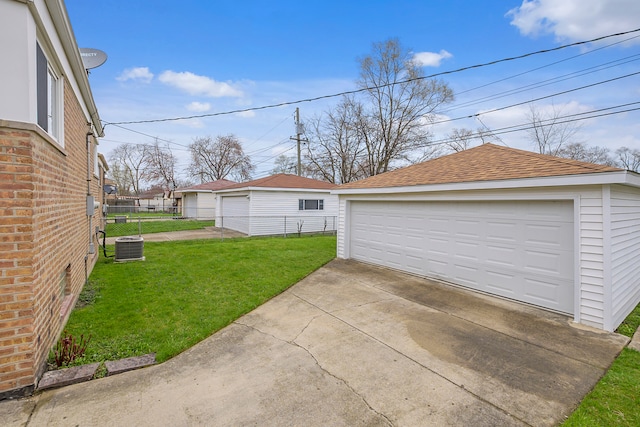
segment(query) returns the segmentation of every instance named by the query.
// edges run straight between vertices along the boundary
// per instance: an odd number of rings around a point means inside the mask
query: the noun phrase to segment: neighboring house
[[[185,188],[179,190],[182,196],[182,216],[186,218],[199,219],[215,219],[216,197],[217,191],[237,183],[224,179],[214,181]]]
[[[138,212],[175,212],[173,197],[172,199],[172,192],[168,190],[156,189],[140,194],[137,198]]]
[[[612,332],[640,301],[640,174],[615,168],[548,156],[489,144],[475,148],[341,186],[332,193],[339,195],[338,257],[354,259],[428,277],[432,277],[480,291],[532,304],[573,316],[576,322]]]
[[[218,192],[216,207],[216,225],[242,232],[250,236],[335,231],[337,212],[337,196],[329,194],[336,185],[322,181],[286,174],[277,174],[268,177],[230,186]]]
[[[0,0],[0,50],[2,57],[0,71],[0,223],[0,399],[30,394],[45,370],[49,352],[56,342],[83,286],[97,259],[95,228],[100,225],[103,178],[107,163],[97,154],[97,138],[103,131],[88,80],[63,2],[59,0],[36,0],[30,1]]]

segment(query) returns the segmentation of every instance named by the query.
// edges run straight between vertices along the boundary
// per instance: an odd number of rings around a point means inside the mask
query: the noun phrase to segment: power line
[[[501,92],[474,100],[467,101],[453,106],[440,112],[441,115],[464,107],[468,107],[479,104],[486,101],[489,101],[524,92],[531,89],[535,89],[579,77],[583,76],[640,60],[640,53],[616,60],[608,62],[560,76]],[[468,92],[475,89],[471,89],[466,92]],[[480,87],[488,86],[486,85]]]
[[[363,92],[415,81],[430,79],[436,77],[494,65],[500,63],[522,59],[528,57],[557,51],[571,47],[579,46],[615,37],[633,33],[640,32],[640,28],[633,30],[611,34],[592,39],[559,46],[554,48],[540,50],[512,57],[504,58],[488,62],[437,73],[426,76],[417,77],[396,82],[389,83],[332,94],[292,101],[285,102],[257,107],[197,115],[168,118],[117,122],[103,122],[107,125],[121,125],[136,124],[153,123],[185,120],[234,114],[268,109],[310,102]]]
[[[628,74],[590,84],[575,88],[540,97],[501,107],[469,115],[433,122],[432,125],[452,122],[464,119],[472,118],[507,109],[554,97],[596,86],[640,74],[640,71]]]
[[[534,124],[530,123],[525,123],[494,129],[490,129],[485,125],[486,130],[493,135],[499,135],[533,129],[536,126],[541,126],[543,127],[569,123],[613,115],[640,110],[640,107],[626,109],[618,111],[609,111],[612,110],[636,105],[640,105],[640,101],[637,102],[627,103],[595,110],[556,117],[542,120],[538,123]],[[448,144],[457,140],[454,138],[449,137],[436,140],[428,145],[437,145]],[[593,114],[595,113],[602,113],[600,114]],[[606,111],[610,112],[604,113]]]

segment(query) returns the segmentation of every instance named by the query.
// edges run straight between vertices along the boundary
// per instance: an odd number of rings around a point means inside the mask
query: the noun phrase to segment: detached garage
[[[332,193],[339,195],[338,257],[350,258],[452,283],[479,291],[524,302],[573,316],[574,321],[612,331],[640,301],[640,175],[616,168],[552,157],[488,144],[479,147],[342,186]]]
[[[276,174],[267,177],[230,186],[218,192],[216,208],[216,222],[218,226],[241,232],[250,236],[271,235],[283,235],[299,233],[336,232],[338,197],[331,194],[331,190],[337,188],[335,184],[299,176],[286,174]]]
[[[237,183],[224,179],[218,180],[189,187],[178,190],[182,195],[182,215],[186,218],[203,220],[215,218],[216,198],[217,191]]]

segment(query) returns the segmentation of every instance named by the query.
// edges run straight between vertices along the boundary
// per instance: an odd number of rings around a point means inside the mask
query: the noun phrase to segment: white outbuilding
[[[222,179],[181,189],[179,191],[182,195],[182,216],[186,218],[202,220],[215,219],[216,195],[219,190],[237,184],[233,181]]]
[[[574,321],[609,331],[614,330],[640,301],[640,174],[618,168],[581,162],[488,144],[341,186],[332,192],[339,197],[338,240],[337,255],[448,282],[475,290],[531,304],[572,316]]]
[[[330,193],[337,185],[323,181],[287,174],[277,174],[268,177],[233,185],[218,191],[216,207],[216,225],[241,232],[250,236],[265,235],[283,235],[301,233],[335,232],[337,223],[338,197]]]

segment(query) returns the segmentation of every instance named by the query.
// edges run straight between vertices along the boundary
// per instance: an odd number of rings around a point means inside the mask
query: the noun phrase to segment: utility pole
[[[301,177],[301,144],[300,140],[301,130],[299,115],[299,108],[296,108],[296,130],[297,152],[297,175]]]
[[[296,133],[296,137],[289,139],[296,140],[297,144],[297,175],[300,176],[302,175],[301,164],[301,143],[302,141],[301,136],[303,132],[302,126],[300,120],[299,108],[296,108],[295,117]]]

